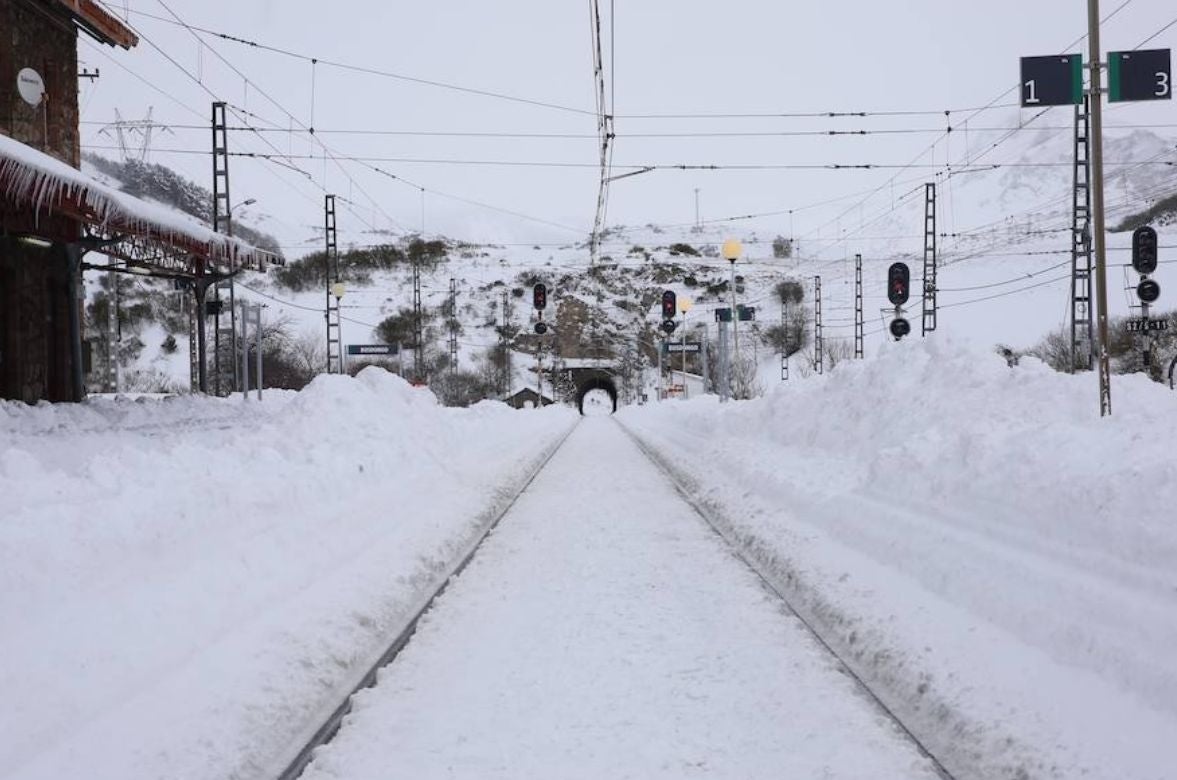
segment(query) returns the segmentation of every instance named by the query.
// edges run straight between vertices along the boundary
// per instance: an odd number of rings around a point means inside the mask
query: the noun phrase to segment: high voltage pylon
[[[814,293],[815,297],[814,320],[814,371],[819,375],[823,373],[824,355],[824,349],[822,315],[821,275],[814,276]]]
[[[937,248],[936,219],[936,183],[925,183],[924,238],[923,291],[922,302],[922,321],[921,336],[937,329]]]
[[[325,310],[327,341],[327,372],[343,374],[343,354],[342,350],[340,302],[335,285],[340,283],[337,232],[336,196],[328,193],[325,197],[325,271],[326,293]]]
[[[864,359],[864,345],[865,337],[863,303],[862,255],[856,253],[855,262],[855,308],[854,341],[855,359]]]
[[[123,118],[118,109],[115,109],[116,121],[108,124],[99,130],[99,134],[109,136],[113,135],[119,147],[123,162],[135,161],[140,162],[148,162],[154,131],[171,132],[171,128],[166,125],[154,122],[152,118],[153,108],[149,107],[146,118],[141,120],[128,120]],[[132,138],[137,135],[141,138],[137,144]]]
[[[1091,284],[1092,262],[1091,227],[1090,154],[1090,97],[1085,95],[1083,104],[1075,106],[1072,230],[1071,235],[1071,350],[1070,371],[1091,370],[1093,357],[1093,319],[1091,315]]]

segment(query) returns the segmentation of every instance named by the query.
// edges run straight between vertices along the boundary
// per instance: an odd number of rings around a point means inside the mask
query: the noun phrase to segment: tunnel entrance
[[[595,390],[603,390],[608,394],[612,407],[612,412],[616,413],[618,393],[615,385],[610,378],[602,377],[593,377],[580,384],[577,391],[577,403],[578,409],[581,415],[585,415],[584,406],[585,398],[591,392]]]

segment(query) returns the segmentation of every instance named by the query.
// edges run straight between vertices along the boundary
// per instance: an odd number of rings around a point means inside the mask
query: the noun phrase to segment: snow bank
[[[7,501],[0,527],[0,696],[7,703],[0,718],[0,778],[271,777],[289,744],[331,709],[401,627],[449,563],[479,532],[486,513],[574,420],[565,407],[523,414],[491,402],[465,410],[443,409],[432,396],[379,369],[367,369],[355,379],[323,375],[300,393],[268,392],[263,404],[190,397],[139,401],[107,400],[72,406],[0,404],[0,491]]]
[[[920,724],[963,777],[1028,776],[1171,778],[1171,739],[1177,731],[1177,510],[1177,460],[1170,454],[1177,434],[1177,393],[1138,377],[1114,377],[1114,417],[1100,420],[1095,377],[1059,375],[1032,359],[1011,370],[1000,357],[939,338],[892,345],[875,360],[841,364],[833,374],[779,386],[763,400],[719,406],[712,398],[627,410],[620,417],[697,484],[700,496],[720,510],[730,531],[765,568],[773,569],[799,602],[909,719]]]

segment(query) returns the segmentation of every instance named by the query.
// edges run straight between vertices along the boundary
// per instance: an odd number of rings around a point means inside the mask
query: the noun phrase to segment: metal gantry
[[[1072,227],[1071,236],[1071,350],[1070,371],[1089,370],[1093,367],[1093,328],[1091,288],[1092,264],[1090,167],[1090,97],[1085,96],[1082,105],[1075,105],[1075,111]]]
[[[925,184],[924,239],[923,289],[922,304],[922,321],[921,336],[933,331],[937,328],[937,278],[936,187],[935,182]]]
[[[864,359],[864,352],[865,331],[864,324],[863,299],[862,254],[856,254],[855,261],[855,311],[854,334],[854,359]]]
[[[336,199],[335,195],[327,194],[325,198],[325,267],[326,301],[327,373],[343,373],[343,353],[342,346],[340,300],[335,294],[334,285],[340,282],[338,252]]]
[[[817,374],[823,374],[824,356],[824,347],[822,317],[821,276],[814,276],[814,293],[815,297],[814,318],[814,369]]]
[[[226,102],[213,102],[212,107],[212,125],[213,199],[212,223],[214,232],[232,235],[229,177],[229,162],[227,132]],[[214,393],[218,396],[222,395],[221,342],[220,316],[222,283],[218,282],[213,289],[213,299],[215,307],[213,318],[214,340],[213,368],[214,372]],[[232,345],[236,346],[235,331]],[[230,362],[236,366],[235,358]],[[235,324],[235,313],[232,318]],[[204,321],[202,312],[202,326]]]

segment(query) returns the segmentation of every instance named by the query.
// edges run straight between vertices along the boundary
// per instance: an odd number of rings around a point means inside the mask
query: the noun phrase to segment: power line
[[[168,24],[183,26],[191,31],[213,36],[229,42],[303,61],[315,67],[321,66],[388,78],[400,81],[457,92],[582,115],[593,115],[592,111],[545,101],[430,79],[422,78],[370,67],[357,65],[326,58],[316,57],[275,46],[265,44],[238,36],[189,24],[176,17],[175,20],[131,8],[131,13]],[[100,0],[105,5],[105,0]]]
[[[940,305],[941,309],[970,305],[996,299],[1018,294],[1034,289],[1067,280],[1071,278],[1070,273],[1064,275],[1058,276],[1038,283],[1014,290],[1004,292],[969,300]]]
[[[1135,46],[1133,50],[1138,50],[1177,24],[1177,17],[1158,30]]]
[[[917,128],[790,130],[760,131],[709,131],[625,133],[621,136],[627,139],[764,138],[793,137],[849,137],[887,135],[940,134],[945,131],[940,127]],[[558,132],[417,130],[381,129],[377,128],[327,129],[315,126],[313,133],[317,135],[344,135],[390,137],[453,138],[585,140],[598,138],[598,134]],[[310,130],[292,128],[243,126],[229,126],[226,130],[311,136]],[[1125,124],[1105,126],[1105,130],[1168,129],[1177,128],[1177,124]],[[168,127],[174,130],[208,131],[206,126],[169,123]],[[1005,132],[1018,128],[1004,127],[972,127],[971,132]],[[1039,130],[1061,131],[1072,129],[1064,126],[1037,126]],[[82,125],[99,125],[104,123],[97,121],[81,121]]]
[[[613,164],[615,168],[642,172],[665,171],[731,171],[822,170],[843,171],[852,170],[921,169],[937,169],[943,166],[935,164],[863,163],[687,163]],[[331,159],[348,162],[480,166],[596,169],[599,163],[549,160],[505,160],[395,157],[350,155],[332,153]],[[1009,162],[980,165],[974,170],[1069,168],[1073,164],[1068,162]],[[291,154],[279,151],[273,154],[253,152],[230,152],[228,156],[260,159],[315,160],[322,158],[312,154]],[[1148,165],[1177,166],[1177,161],[1149,160],[1108,162],[1107,167],[1139,166]],[[212,152],[198,149],[156,148],[155,152],[192,155],[206,155]],[[119,147],[100,145],[85,145],[88,150],[113,150]],[[422,189],[429,189],[416,185],[410,185]],[[402,177],[396,177],[407,183]]]

